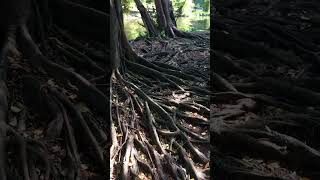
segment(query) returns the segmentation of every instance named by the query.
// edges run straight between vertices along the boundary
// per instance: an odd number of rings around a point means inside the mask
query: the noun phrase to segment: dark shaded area
[[[319,149],[319,130],[318,126],[320,117],[319,96],[320,89],[317,82],[319,78],[319,39],[318,28],[319,4],[315,1],[245,1],[229,0],[227,1],[216,1],[214,5],[216,11],[213,20],[213,34],[211,60],[212,69],[211,78],[212,83],[211,110],[211,139],[213,144],[211,148],[212,160],[212,174],[215,179],[297,179],[304,177],[311,179],[319,179],[320,154]]]
[[[1,34],[0,69],[0,174],[0,180],[13,179],[35,180],[40,179],[107,179],[107,162],[109,158],[107,149],[108,133],[108,116],[109,86],[106,82],[108,71],[110,75],[107,47],[108,17],[109,9],[105,1],[31,0],[0,1],[0,30]]]

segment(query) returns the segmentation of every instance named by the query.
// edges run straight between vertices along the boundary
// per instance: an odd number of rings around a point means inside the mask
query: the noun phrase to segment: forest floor
[[[211,148],[212,160],[212,175],[216,180],[235,179],[288,179],[292,180],[307,179],[320,179],[320,151],[319,131],[320,113],[320,74],[319,70],[320,60],[319,53],[319,10],[320,4],[314,1],[275,1],[220,1],[216,3],[216,14],[214,18],[214,42],[212,56],[213,69],[211,79],[213,83],[211,101],[211,140],[213,144]]]
[[[145,39],[132,41],[131,44],[132,48],[141,56],[145,58],[149,61],[154,62],[164,63],[172,66],[186,73],[195,75],[204,79],[209,79],[209,73],[210,69],[209,65],[209,61],[210,53],[209,55],[210,38],[210,34],[207,32],[197,32],[196,34],[202,37],[201,39],[176,38],[172,39]],[[204,84],[200,84],[200,86],[204,86]]]
[[[208,89],[209,71],[209,32],[198,32],[199,38],[194,38],[190,39],[182,38],[141,38],[130,42],[131,46],[138,55],[155,64],[164,67],[188,74],[191,74],[198,78],[198,81],[187,82],[189,83],[181,86],[186,90],[184,91],[172,89],[169,84],[162,83],[149,76],[133,76],[138,78],[134,82],[148,95],[152,98],[174,117],[177,125],[187,136],[191,144],[187,145],[179,140],[179,136],[170,133],[166,128],[166,122],[160,118],[159,114],[153,113],[155,126],[159,135],[160,145],[173,159],[173,165],[177,165],[179,169],[183,169],[185,175],[182,179],[192,176],[194,170],[200,179],[208,179],[209,171],[209,163],[207,160],[203,161],[197,161],[190,149],[190,145],[206,157],[205,159],[209,159],[209,93]],[[158,172],[156,156],[152,154],[155,148],[160,154],[160,162],[165,162],[165,155],[154,143],[150,130],[154,127],[148,123],[148,118],[144,116],[146,112],[142,110],[140,106],[136,106],[138,100],[131,100],[136,96],[126,95],[117,84],[120,82],[115,82],[114,93],[113,117],[120,146],[126,145],[132,135],[135,138],[134,149],[136,159],[140,168],[138,171],[134,168],[136,162],[131,159],[132,174],[136,174],[136,179],[158,179],[154,176],[160,176],[165,177],[169,175],[170,179],[174,179],[167,170],[162,174]],[[123,174],[123,164],[119,162],[122,155],[127,152],[123,146],[122,152],[117,155],[114,168],[114,176],[121,179],[121,171]],[[140,148],[138,141],[144,144],[153,144],[151,149]],[[183,159],[180,154],[185,151],[187,153],[185,157],[190,160]],[[188,165],[189,161],[194,165],[194,169],[190,170]],[[181,151],[177,148],[177,142],[181,143]],[[148,169],[151,169],[157,173],[152,175]],[[168,168],[166,164],[167,163],[163,163],[164,169]],[[143,164],[147,164],[150,168],[145,168]]]

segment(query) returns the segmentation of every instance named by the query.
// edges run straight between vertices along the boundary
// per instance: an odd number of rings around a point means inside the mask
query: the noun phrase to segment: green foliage
[[[136,11],[136,6],[134,0],[122,0],[123,12],[125,13],[129,13],[131,11]]]
[[[185,4],[186,0],[175,0],[173,1],[172,2],[172,3],[175,9],[183,8],[181,7]]]
[[[194,9],[195,5],[193,2],[193,0],[186,0],[186,1],[182,9],[182,15],[187,16],[193,15],[193,13],[192,13]]]
[[[126,34],[128,39],[131,40],[135,39],[142,36],[146,36],[147,35],[147,31],[145,27],[141,25],[143,24],[141,17],[136,15],[125,14],[124,19],[125,32]]]

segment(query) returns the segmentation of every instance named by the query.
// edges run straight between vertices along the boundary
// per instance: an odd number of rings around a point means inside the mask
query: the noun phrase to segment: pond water
[[[210,8],[210,0],[172,0],[175,12],[177,25],[178,29],[188,32],[205,31],[210,28],[210,17],[209,15],[210,11],[209,6]],[[125,31],[127,36],[129,40],[133,40],[139,37],[147,35],[147,31],[145,28],[141,19],[139,11],[137,9],[133,0],[125,0],[123,5],[124,13],[124,21]],[[154,0],[141,0],[142,2],[149,11],[154,19],[155,21],[155,13]]]

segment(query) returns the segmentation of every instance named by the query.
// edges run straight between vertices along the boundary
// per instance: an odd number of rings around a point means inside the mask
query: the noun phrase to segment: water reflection
[[[176,16],[177,25],[178,29],[189,32],[202,31],[210,29],[210,19],[209,15],[210,9],[209,10],[210,4],[209,5],[210,0],[172,0]],[[136,8],[133,0],[125,0],[124,9],[124,19],[125,31],[127,36],[129,40],[132,40],[142,36],[146,36],[147,32],[143,25],[143,22],[137,9]],[[144,5],[151,13],[154,18],[155,16],[154,8],[155,9],[153,0],[141,0]]]
[[[177,25],[178,29],[182,30],[183,31],[191,32],[198,31],[208,30],[210,27],[210,20],[209,16],[196,16],[194,17],[188,16],[184,17],[181,17],[177,18]]]

